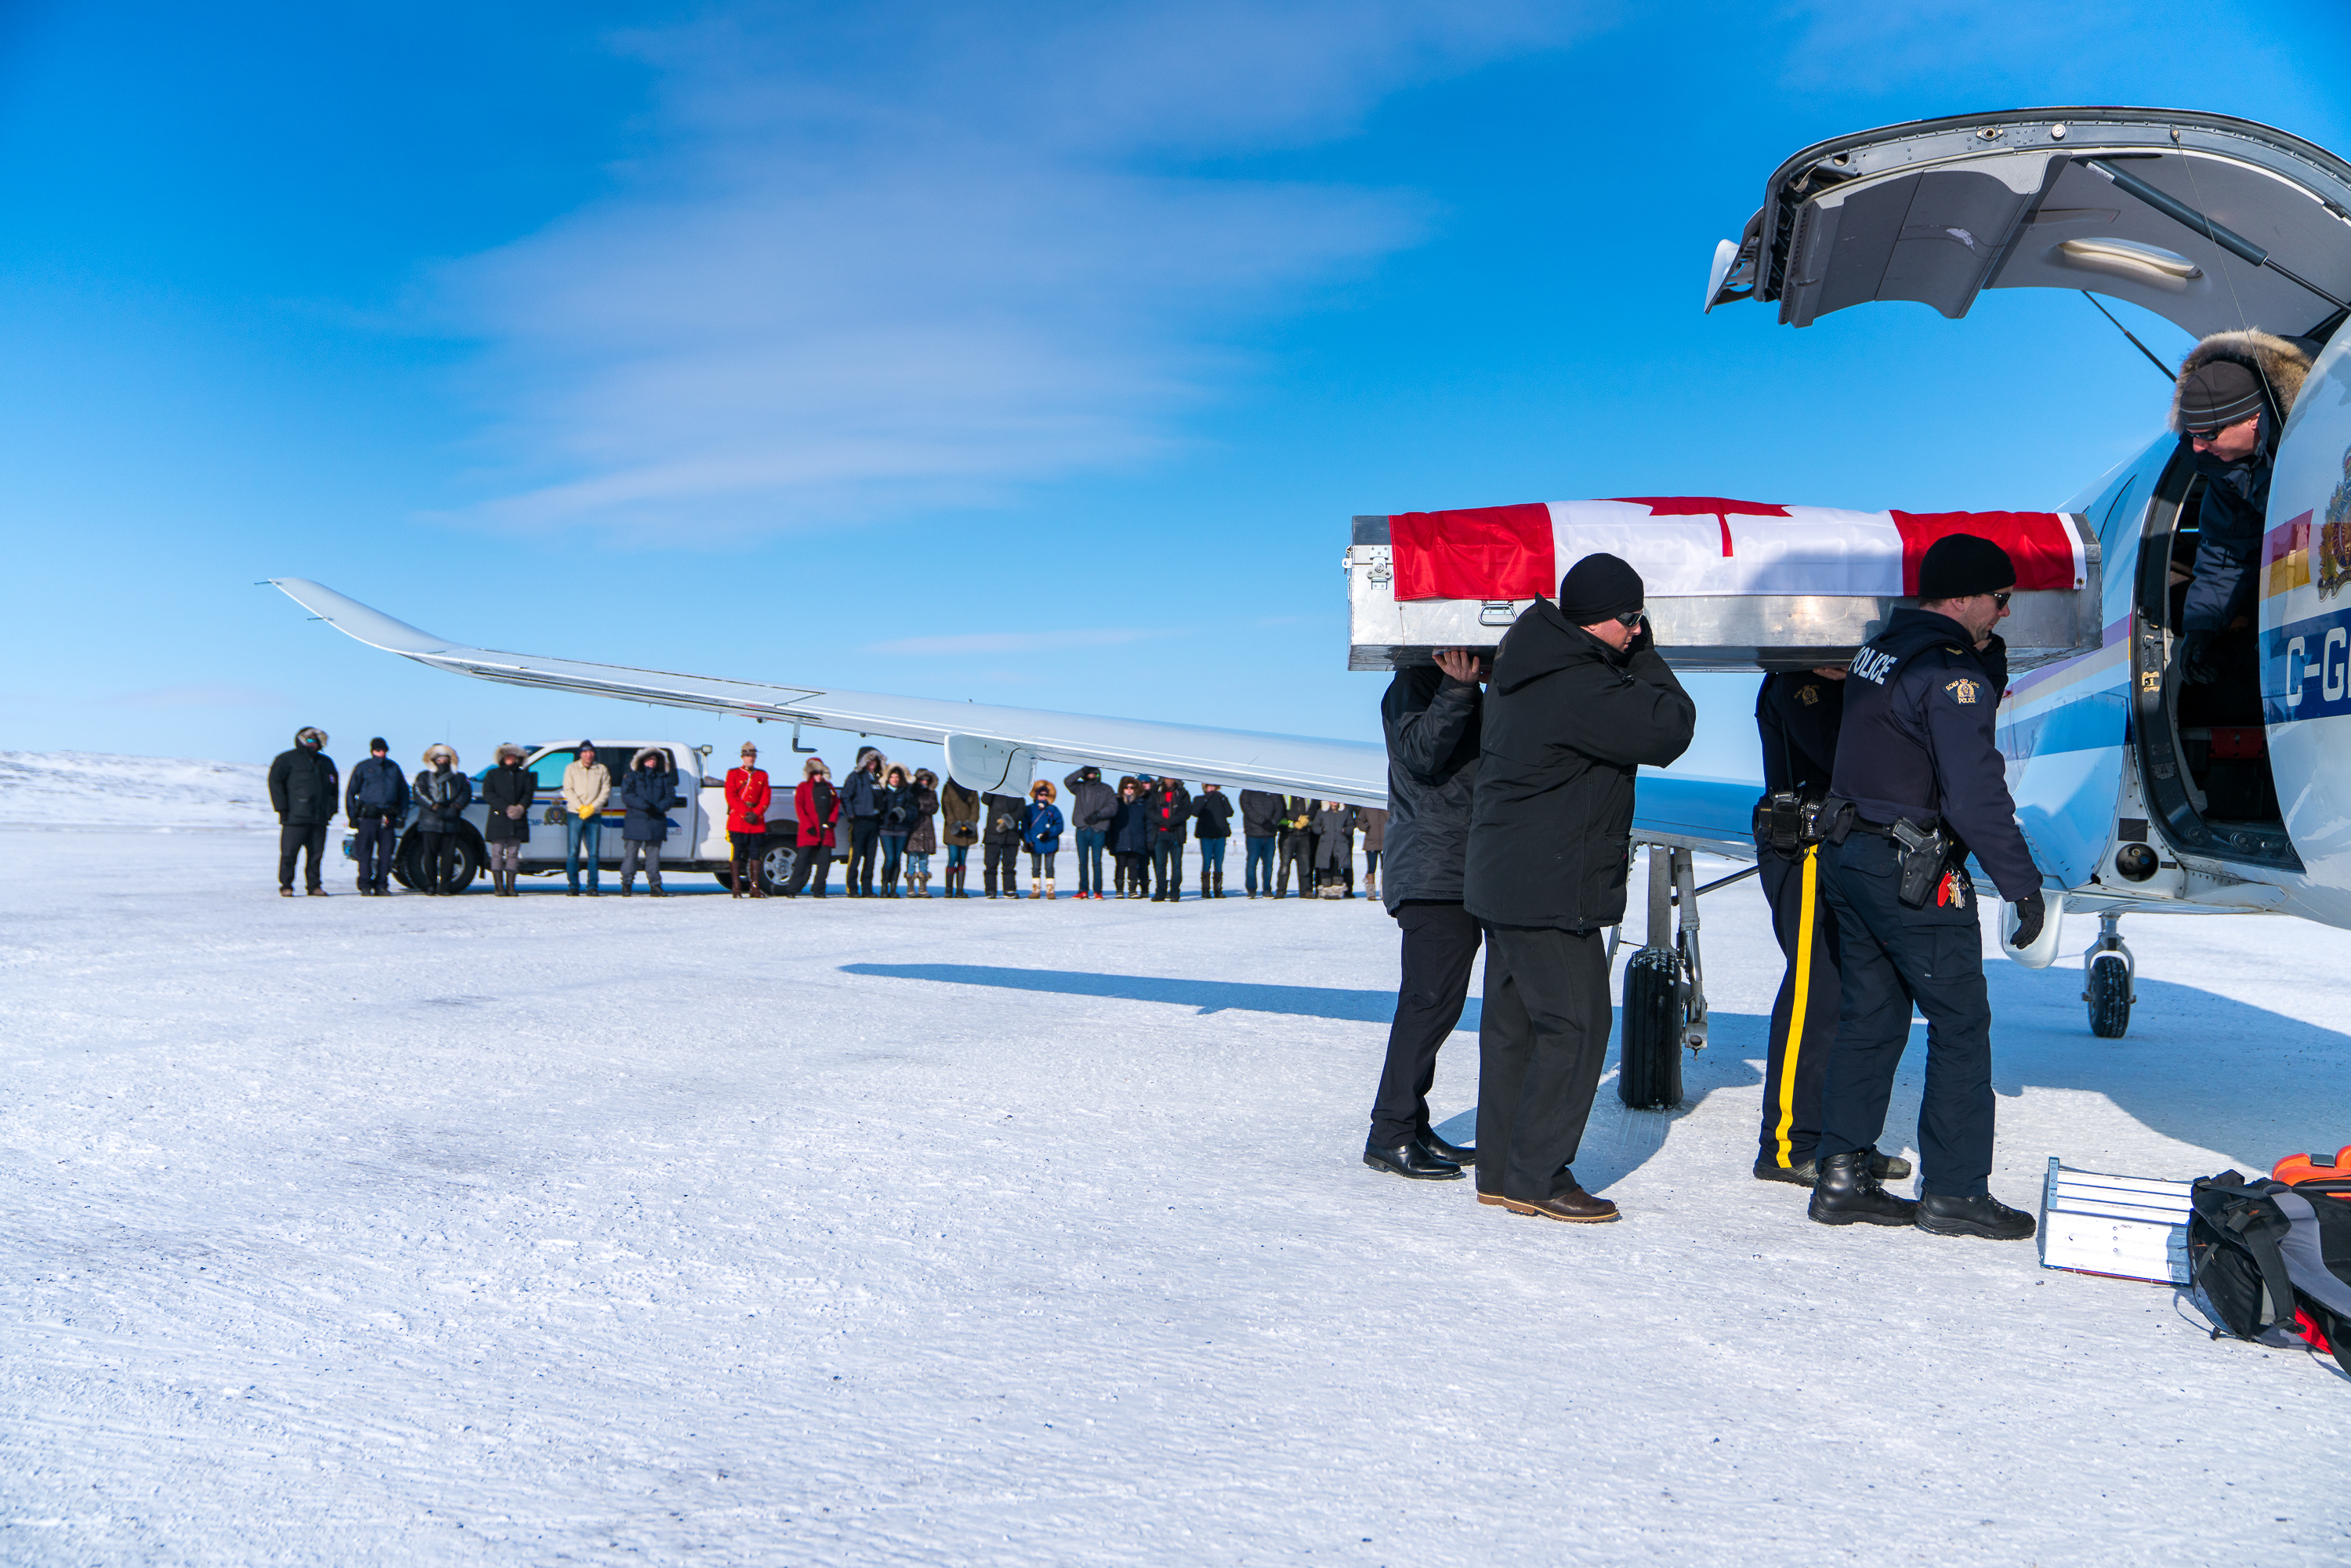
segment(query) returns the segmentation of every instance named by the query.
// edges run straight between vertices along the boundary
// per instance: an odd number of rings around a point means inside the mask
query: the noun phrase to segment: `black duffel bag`
[[[2228,1333],[2276,1345],[2302,1340],[2351,1373],[2351,1201],[2325,1195],[2306,1196],[2283,1181],[2248,1179],[2233,1169],[2193,1183],[2188,1241],[2191,1276]]]

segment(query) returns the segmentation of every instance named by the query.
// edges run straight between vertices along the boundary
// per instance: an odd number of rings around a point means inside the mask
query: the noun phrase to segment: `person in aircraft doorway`
[[[2189,686],[2223,682],[2251,690],[2258,687],[2257,638],[2231,634],[2248,630],[2257,600],[2255,575],[2277,441],[2313,361],[2296,343],[2260,331],[2233,331],[2207,336],[2187,357],[2175,388],[2171,421],[2206,482],[2199,516],[2199,538],[2180,622],[2178,676]]]
[[[1840,990],[1837,918],[1821,892],[1816,823],[1830,788],[1843,710],[1844,668],[1820,668],[1764,675],[1755,710],[1766,789],[1754,822],[1759,873],[1786,966],[1771,1011],[1755,1177],[1806,1186],[1814,1185],[1823,1073],[1838,1029]],[[1912,1166],[1901,1157],[1878,1155],[1875,1173],[1882,1179],[1908,1177]]]
[[[1912,1226],[1933,1234],[2017,1240],[2034,1234],[2035,1220],[1989,1195],[1995,1120],[1988,998],[1973,883],[1965,865],[1970,852],[2017,912],[2013,946],[2025,948],[2040,936],[2046,914],[2041,876],[2017,823],[1994,727],[2008,674],[2005,643],[1995,632],[2017,577],[2011,557],[1992,541],[1956,533],[1936,541],[1920,562],[1918,605],[1897,609],[1850,664],[1830,800],[1823,818],[1822,883],[1839,926],[1840,1021],[1823,1081],[1810,1217],[1819,1223]],[[1917,1123],[1921,1197],[1901,1198],[1882,1187],[1876,1148],[1915,1007],[1928,1020],[1926,1086]]]

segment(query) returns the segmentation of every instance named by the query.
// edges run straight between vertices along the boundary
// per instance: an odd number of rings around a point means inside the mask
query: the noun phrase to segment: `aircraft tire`
[[[1677,956],[1670,951],[1644,948],[1630,959],[1625,969],[1618,1091],[1624,1103],[1634,1109],[1663,1110],[1680,1104],[1683,1095],[1681,1071],[1683,1005]]]
[[[2100,1039],[2121,1039],[2127,1033],[2132,1002],[2132,977],[2128,963],[2118,953],[2093,953],[2087,968],[2084,994],[2092,1034]]]

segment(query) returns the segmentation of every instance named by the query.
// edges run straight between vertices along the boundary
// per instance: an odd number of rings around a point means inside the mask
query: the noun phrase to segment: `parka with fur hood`
[[[2255,446],[2248,456],[2228,461],[2207,453],[2194,455],[2195,465],[2207,481],[2199,512],[2199,538],[2182,620],[2183,632],[2224,632],[2237,616],[2252,612],[2255,562],[2264,528],[2272,471],[2279,435],[2313,364],[2306,344],[2256,330],[2219,332],[2203,339],[2183,361],[2171,401],[2170,424],[2187,444],[2180,402],[2187,380],[2199,369],[2221,360],[2236,362],[2253,371],[2262,383],[2265,405]]]

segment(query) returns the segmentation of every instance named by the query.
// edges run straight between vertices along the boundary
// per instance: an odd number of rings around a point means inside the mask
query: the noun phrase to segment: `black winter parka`
[[[1590,932],[1622,921],[1637,767],[1669,765],[1687,749],[1694,735],[1695,706],[1644,632],[1628,650],[1616,652],[1566,619],[1554,601],[1539,599],[1514,624],[1500,644],[1484,705],[1479,761],[1464,877],[1465,905],[1486,924]]]
[[[333,820],[338,803],[340,775],[335,762],[321,750],[298,746],[276,757],[268,773],[268,787],[273,807],[282,824],[296,825],[327,824]]]
[[[478,794],[488,810],[482,836],[489,842],[527,842],[530,833],[529,810],[535,797],[537,783],[535,776],[524,768],[502,762],[484,776]],[[508,816],[507,808],[517,806],[523,808],[520,816]]]
[[[454,768],[429,768],[416,774],[412,788],[417,809],[416,830],[424,833],[450,833],[459,831],[464,810],[473,802],[473,785],[470,777]]]
[[[1091,779],[1087,778],[1088,768],[1080,768],[1063,780],[1071,800],[1067,817],[1072,831],[1108,833],[1118,804],[1117,791],[1101,779],[1098,769]]]
[[[1432,664],[1399,670],[1382,701],[1382,716],[1389,762],[1387,836],[1383,852],[1383,899],[1391,912],[1406,901],[1456,903],[1463,897],[1463,870],[1480,750],[1481,693],[1476,684],[1454,682]]]
[[[1283,808],[1283,796],[1264,791],[1245,789],[1239,793],[1239,805],[1245,838],[1265,839],[1278,836]]]
[[[1212,793],[1205,790],[1193,801],[1191,809],[1197,824],[1195,836],[1203,840],[1229,838],[1233,806],[1231,800],[1220,790]]]

